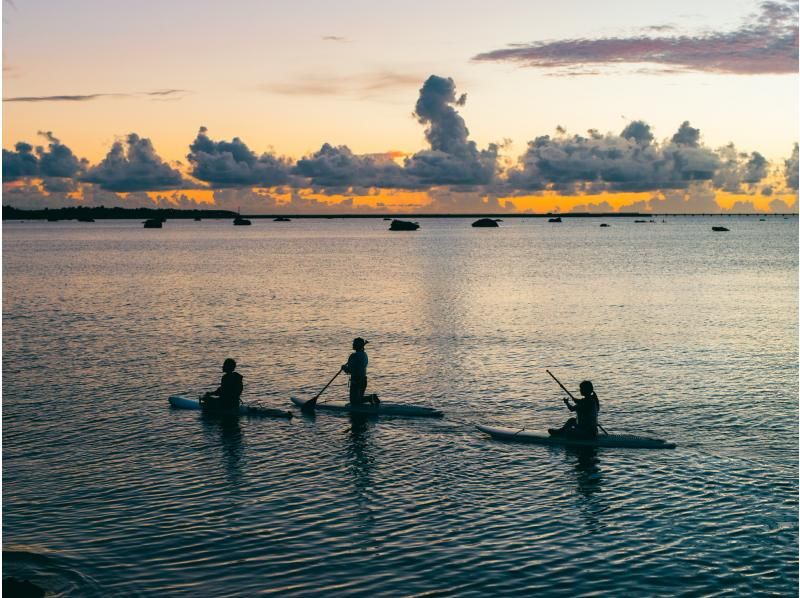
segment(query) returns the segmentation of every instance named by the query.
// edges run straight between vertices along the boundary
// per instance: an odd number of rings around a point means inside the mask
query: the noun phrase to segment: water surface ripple
[[[143,230],[138,222],[3,223],[3,574],[18,574],[64,596],[445,595],[682,596],[798,595],[798,227],[796,218],[679,218],[646,225],[618,218],[602,229],[599,219],[508,220],[498,229],[471,229],[468,219],[425,219],[415,233],[390,233],[384,220],[301,220],[280,224],[258,219],[246,231],[222,221],[168,221],[162,230]],[[200,392],[216,385],[224,357],[236,357],[246,381],[245,398],[287,409],[289,396],[315,394],[346,359],[353,336],[369,338],[370,390],[389,400],[435,405],[446,412],[445,420],[365,419],[322,413],[313,418],[223,420],[167,407],[169,394]],[[547,367],[574,389],[582,379],[592,379],[602,403],[602,422],[609,431],[657,435],[679,443],[676,451],[589,450],[495,443],[474,430],[475,422],[543,429],[568,417]],[[346,385],[338,379],[325,396],[345,397]],[[712,234],[711,225],[723,223],[731,233]]]

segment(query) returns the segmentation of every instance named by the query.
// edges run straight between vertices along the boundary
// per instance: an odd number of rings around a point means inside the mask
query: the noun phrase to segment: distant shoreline
[[[476,213],[454,214],[421,213],[327,214],[323,213],[313,214],[242,214],[241,216],[250,219],[272,219],[280,217],[294,219],[349,219],[402,218],[406,219],[449,218],[496,218],[501,219],[524,218],[653,218],[694,216],[723,217],[741,216],[778,217],[797,216],[797,213],[751,213],[745,214],[723,213],[661,213],[615,212],[602,213],[580,212],[556,213]],[[195,218],[220,219],[232,219],[238,216],[236,212],[224,210],[213,210],[162,208],[83,207],[47,208],[36,210],[21,209],[10,206],[3,206],[2,214],[3,220],[76,220],[81,218],[126,220],[155,218],[168,219],[191,219]]]

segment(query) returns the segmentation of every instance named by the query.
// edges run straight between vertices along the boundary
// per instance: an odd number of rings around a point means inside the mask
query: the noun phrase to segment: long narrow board
[[[264,407],[249,405],[240,405],[239,410],[239,415],[255,417],[270,417],[291,419],[293,416],[292,412]],[[169,397],[169,404],[174,408],[192,410],[202,410],[203,408],[200,404],[198,399],[193,399],[180,395],[174,395]],[[214,413],[217,411],[210,411]]]
[[[444,415],[441,411],[428,407],[382,402],[376,407],[368,404],[364,405],[354,406],[345,401],[330,401],[322,403],[316,403],[315,410],[352,413],[370,415],[380,415],[414,417],[425,417],[440,418]],[[302,399],[295,397],[291,397],[291,401],[297,406],[302,408],[309,399]]]
[[[554,445],[584,447],[631,448],[666,449],[674,449],[676,445],[661,439],[656,439],[633,435],[599,435],[594,439],[583,439],[564,436],[553,436],[524,431],[519,431],[521,429],[493,427],[481,425],[475,425],[478,430],[485,433],[498,440],[546,445]]]

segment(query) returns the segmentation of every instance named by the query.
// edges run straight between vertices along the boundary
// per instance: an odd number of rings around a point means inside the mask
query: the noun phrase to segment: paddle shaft
[[[340,368],[330,381],[323,388],[316,396],[303,405],[303,409],[313,409],[316,404],[318,399],[323,393],[338,376],[341,373],[342,369]]]
[[[558,384],[567,394],[571,398],[576,401],[575,397],[571,393],[550,371],[546,369],[546,371]],[[598,422],[597,424],[600,429],[608,436],[608,432]]]

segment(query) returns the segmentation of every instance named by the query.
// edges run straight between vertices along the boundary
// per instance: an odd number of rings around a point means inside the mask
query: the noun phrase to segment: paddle
[[[577,402],[575,398],[565,386],[548,370],[546,368],[546,371],[559,385],[567,394],[571,398],[572,398],[574,402]],[[598,423],[598,427],[602,430],[605,435],[608,435],[608,432]]]
[[[338,376],[342,371],[341,367],[334,376],[316,396],[304,404],[301,409],[304,412],[309,412],[314,410],[316,404],[318,399],[323,393]]]

